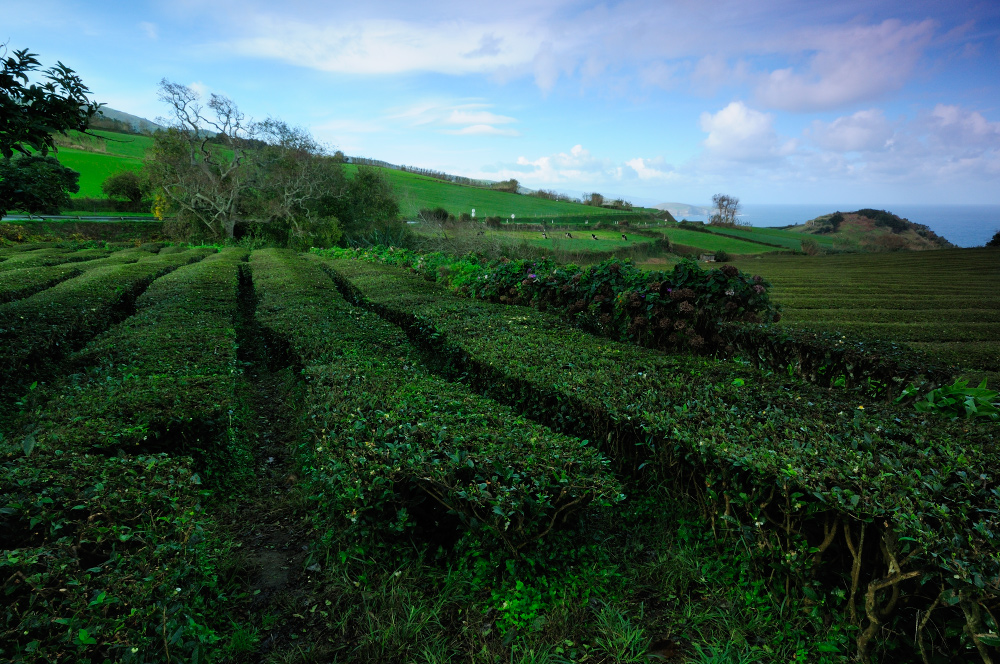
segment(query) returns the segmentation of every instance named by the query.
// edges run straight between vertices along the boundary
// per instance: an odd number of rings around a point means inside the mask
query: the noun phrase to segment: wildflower
[[[864,410],[864,406],[863,405],[859,405],[858,408],[860,410]]]

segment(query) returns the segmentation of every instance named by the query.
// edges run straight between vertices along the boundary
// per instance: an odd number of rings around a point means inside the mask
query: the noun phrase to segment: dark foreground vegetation
[[[385,250],[305,255],[272,249],[62,243],[0,247],[0,408],[1,659],[23,662],[226,662],[437,661],[522,662],[992,661],[998,642],[997,428],[990,389],[979,392],[917,369],[918,355],[873,382],[857,374],[804,371],[820,346],[799,345],[794,359],[751,355],[734,342],[733,328],[752,329],[775,314],[766,282],[729,267],[709,272],[690,265],[651,275],[614,260],[587,270],[534,262],[482,262]]]

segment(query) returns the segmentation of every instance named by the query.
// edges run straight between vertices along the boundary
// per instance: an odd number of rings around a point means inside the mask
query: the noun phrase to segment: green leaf
[[[36,440],[33,432],[24,438],[22,442],[22,448],[26,456],[30,456],[36,445]]]

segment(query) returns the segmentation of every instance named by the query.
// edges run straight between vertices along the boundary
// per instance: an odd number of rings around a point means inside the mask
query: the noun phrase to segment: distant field
[[[790,249],[799,250],[803,239],[814,239],[821,248],[828,249],[835,247],[835,241],[826,237],[779,229],[762,227],[742,228],[735,229],[731,228],[712,227],[712,232],[733,237],[754,240],[782,246]]]
[[[104,198],[101,189],[101,185],[107,177],[119,171],[126,170],[137,170],[141,168],[143,162],[137,158],[108,154],[88,152],[69,148],[61,148],[56,155],[57,159],[65,166],[80,173],[80,191],[73,197],[85,197]]]
[[[956,249],[884,254],[850,254],[814,257],[770,255],[736,262],[741,269],[761,274],[773,283],[773,297],[785,308],[782,324],[873,335],[888,340],[903,342],[928,352],[942,361],[993,374],[993,381],[1000,375],[1000,251],[988,249]]]
[[[580,204],[555,201],[455,184],[411,173],[389,169],[382,169],[399,193],[402,215],[408,218],[415,218],[421,209],[442,207],[456,216],[475,209],[477,218],[482,219],[488,216],[499,216],[509,219],[513,213],[516,221],[533,222],[558,220],[562,216],[578,216],[602,218],[627,214],[621,211],[597,208]],[[60,148],[56,156],[65,165],[81,173],[79,197],[103,197],[100,186],[108,176],[120,170],[139,170],[146,151],[154,144],[151,137],[129,135],[97,130],[92,132],[97,138],[71,132],[67,140],[86,149],[68,146]],[[348,164],[344,169],[350,178],[358,167]]]
[[[421,208],[443,207],[456,216],[475,209],[477,220],[490,216],[499,216],[509,219],[511,214],[515,214],[515,221],[534,222],[555,218],[561,215],[590,215],[597,217],[624,214],[619,211],[597,208],[580,204],[555,201],[455,184],[417,174],[389,169],[383,169],[386,175],[399,192],[402,212],[405,217],[415,218]],[[357,170],[355,166],[347,164],[346,169],[349,176]]]
[[[767,252],[783,251],[783,249],[745,241],[734,237],[726,237],[712,233],[707,233],[677,228],[668,227],[664,231],[672,243],[682,244],[700,249],[710,253],[721,250],[731,254],[759,254]]]

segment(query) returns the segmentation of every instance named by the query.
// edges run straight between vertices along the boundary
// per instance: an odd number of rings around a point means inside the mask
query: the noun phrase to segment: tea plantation
[[[297,254],[285,250],[145,245],[134,247],[63,245],[0,246],[0,660],[19,662],[703,662],[994,661],[1000,641],[999,425],[984,408],[980,417],[953,420],[890,386],[896,378],[927,390],[942,383],[915,360],[877,364],[888,387],[874,390],[853,368],[843,387],[751,358],[734,332],[774,317],[767,282],[729,267],[707,272],[690,263],[650,276],[615,260],[584,270],[514,260],[488,265],[386,251]],[[996,325],[994,318],[948,323]],[[786,299],[793,289],[775,276]]]

